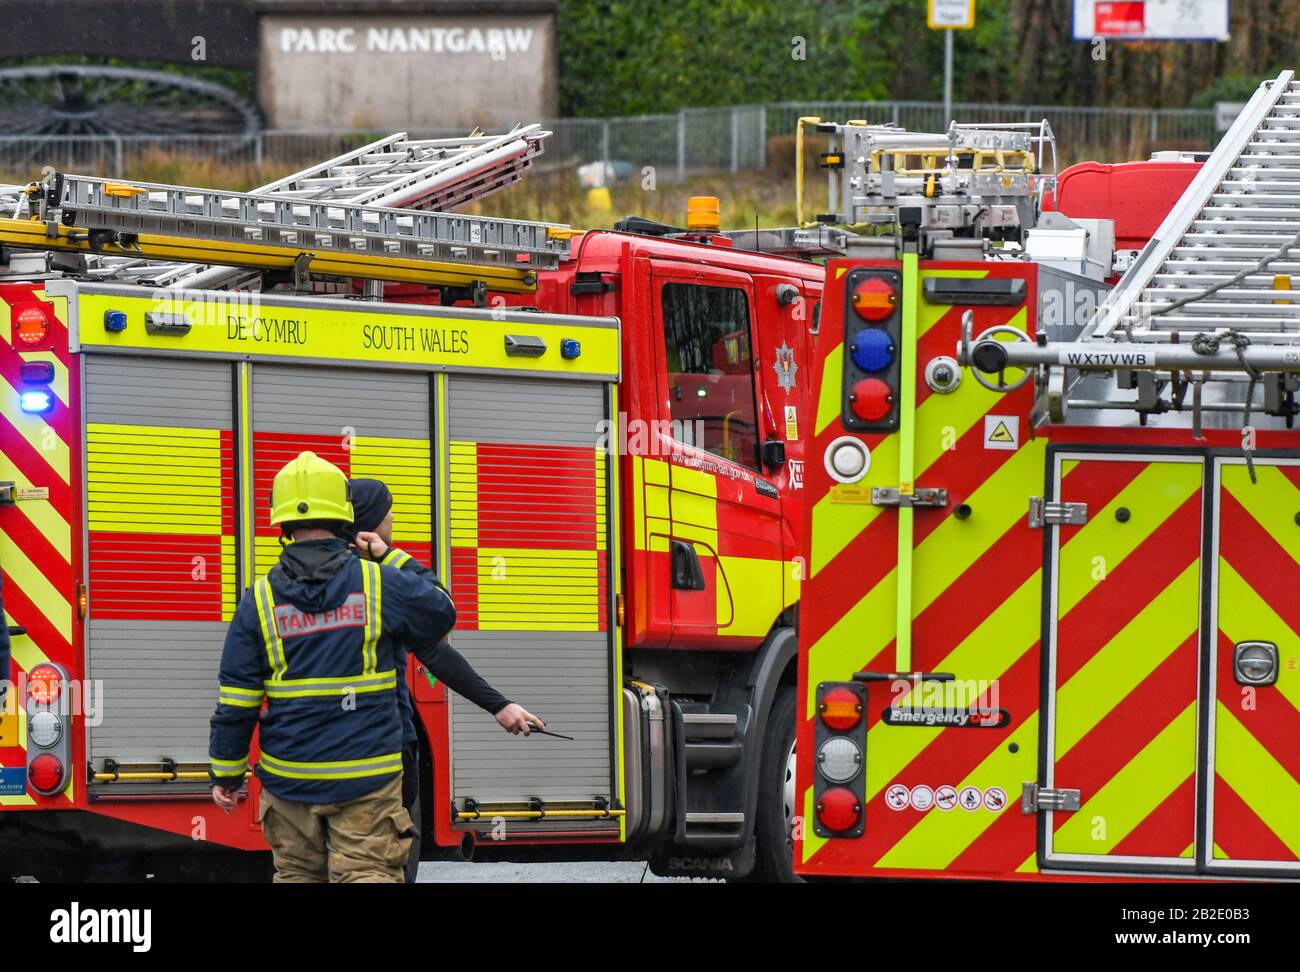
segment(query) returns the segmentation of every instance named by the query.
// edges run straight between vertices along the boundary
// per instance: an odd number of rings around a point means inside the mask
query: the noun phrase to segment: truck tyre
[[[803,883],[793,872],[793,844],[791,836],[794,819],[798,816],[796,789],[794,783],[797,691],[792,685],[778,688],[765,725],[761,754],[755,834],[757,860],[752,878],[758,881],[782,883]]]

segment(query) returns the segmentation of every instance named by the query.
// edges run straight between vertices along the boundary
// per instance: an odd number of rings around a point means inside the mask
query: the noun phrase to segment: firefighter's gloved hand
[[[531,722],[539,728],[545,728],[543,721],[516,703],[509,703],[494,715],[500,725],[510,733],[530,735],[531,730],[528,724]]]
[[[220,784],[213,786],[212,793],[215,804],[227,813],[232,812],[236,806],[237,802],[237,790],[228,789]]]
[[[356,534],[354,545],[362,557],[374,561],[382,561],[388,551],[388,544],[376,533],[363,531]]]

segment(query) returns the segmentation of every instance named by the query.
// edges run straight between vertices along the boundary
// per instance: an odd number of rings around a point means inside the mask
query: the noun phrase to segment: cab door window
[[[667,381],[674,439],[752,469],[756,467],[757,420],[752,368],[749,304],[745,292],[738,288],[667,282],[662,289]]]

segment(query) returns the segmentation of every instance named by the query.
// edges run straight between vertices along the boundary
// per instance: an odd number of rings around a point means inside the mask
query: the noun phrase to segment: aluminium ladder
[[[66,176],[65,199],[81,208],[69,209],[87,228],[138,232],[153,218],[152,228],[166,230],[168,216],[198,218],[183,222],[203,237],[225,233],[225,238],[307,245],[314,249],[345,243],[352,252],[382,250],[388,255],[540,268],[552,268],[568,249],[562,238],[552,238],[549,225],[469,217],[416,220],[368,212],[376,208],[443,213],[517,183],[539,155],[549,133],[534,123],[500,135],[473,134],[462,138],[412,139],[405,133],[396,133],[243,194]],[[85,257],[87,275],[99,279],[122,279],[165,286],[213,289],[240,285],[257,276],[248,266],[208,265],[88,252]],[[22,186],[0,186],[0,215],[17,218],[27,202]],[[366,231],[342,237],[332,232],[303,233],[304,224],[333,231],[345,226]],[[144,199],[106,195],[109,185],[119,192],[137,188]],[[358,211],[327,204],[367,208],[364,220],[355,218]],[[304,203],[290,207],[273,205],[272,199]],[[248,198],[259,197],[250,211]],[[220,211],[222,218],[204,220]]]
[[[1229,332],[1246,337],[1251,344],[1293,344],[1300,341],[1300,290],[1291,290],[1291,275],[1300,273],[1300,88],[1289,69],[1259,88],[1141,254],[1098,309],[1084,333],[1085,340],[1123,339],[1144,342],[1169,343]]]

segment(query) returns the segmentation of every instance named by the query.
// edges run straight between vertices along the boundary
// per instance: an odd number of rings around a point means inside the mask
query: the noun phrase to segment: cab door
[[[1209,691],[1208,839],[1203,843],[1202,860],[1208,871],[1270,873],[1294,877],[1300,869],[1300,595],[1300,460],[1255,458],[1255,482],[1241,457],[1233,456],[1214,460],[1215,534],[1217,541],[1207,642]]]
[[[656,348],[661,396],[659,449],[669,475],[672,642],[673,647],[715,647],[724,641],[741,648],[758,642],[767,634],[783,606],[783,555],[780,495],[775,484],[763,475],[758,456],[758,445],[776,429],[761,425],[755,380],[755,288],[747,273],[657,260],[652,277],[655,333],[663,336]]]

